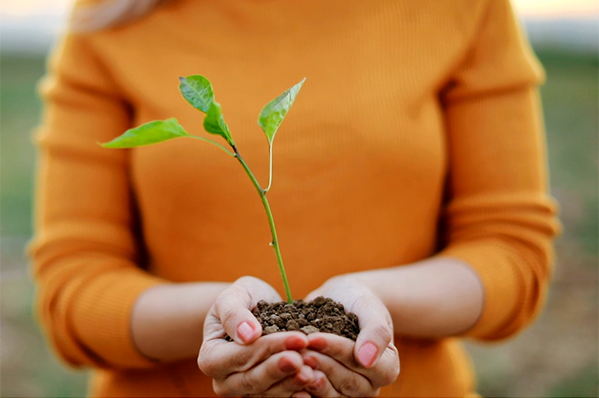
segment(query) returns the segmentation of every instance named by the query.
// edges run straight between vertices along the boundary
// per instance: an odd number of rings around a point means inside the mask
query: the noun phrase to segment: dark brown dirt
[[[336,302],[329,298],[319,296],[309,303],[302,300],[295,300],[293,304],[285,302],[269,303],[262,301],[258,302],[257,307],[252,312],[261,323],[264,335],[277,332],[288,331],[300,331],[306,334],[317,332],[331,333],[348,338],[355,341],[359,332],[358,317],[353,313],[346,313],[342,304]]]
[[[359,330],[357,316],[352,313],[346,314],[343,305],[330,299],[319,296],[309,303],[302,300],[295,300],[293,305],[286,302],[270,303],[261,300],[252,312],[260,322],[263,328],[263,335],[281,331],[300,331],[306,334],[317,332],[333,333],[355,341]]]

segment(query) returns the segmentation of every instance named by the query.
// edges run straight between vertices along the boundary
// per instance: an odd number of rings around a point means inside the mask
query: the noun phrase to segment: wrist
[[[151,359],[159,361],[168,361],[193,357],[198,353],[202,340],[202,333],[204,320],[213,302],[220,292],[231,284],[225,283],[174,283],[155,286],[145,291],[138,299],[134,307],[131,318],[132,339],[141,354]]]
[[[418,262],[395,267],[357,273],[353,277],[360,281],[376,295],[388,309],[392,318],[396,334],[424,338],[437,338],[460,334],[474,325],[482,310],[484,293],[481,283],[475,272],[466,264],[460,261],[448,258],[435,257]]]

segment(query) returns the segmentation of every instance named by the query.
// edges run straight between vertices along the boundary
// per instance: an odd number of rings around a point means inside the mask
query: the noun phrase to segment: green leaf
[[[208,133],[218,135],[224,138],[231,146],[236,146],[233,140],[228,127],[225,121],[222,113],[222,109],[220,104],[215,101],[213,101],[210,105],[205,117],[203,123],[204,128]]]
[[[176,119],[172,118],[164,121],[153,121],[132,129],[128,130],[120,136],[107,143],[101,144],[104,148],[129,148],[153,144],[179,137],[190,136],[179,123]]]
[[[287,90],[264,107],[259,115],[258,124],[264,132],[270,145],[272,145],[276,132],[293,104],[297,95],[306,79],[304,78],[302,81]]]
[[[208,79],[200,75],[194,75],[186,77],[180,77],[180,84],[179,88],[184,98],[195,108],[207,114],[211,104],[214,100],[214,94],[212,86]]]

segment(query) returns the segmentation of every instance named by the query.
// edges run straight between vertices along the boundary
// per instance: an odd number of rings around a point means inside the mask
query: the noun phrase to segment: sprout
[[[258,124],[264,132],[269,146],[269,179],[267,187],[263,189],[245,161],[240,154],[223,115],[221,105],[215,101],[213,88],[209,80],[201,75],[192,75],[181,79],[179,88],[184,98],[195,108],[205,114],[203,126],[207,133],[222,137],[227,143],[231,150],[211,139],[187,133],[175,118],[162,121],[153,121],[127,131],[120,136],[109,142],[100,145],[106,148],[130,148],[154,144],[176,138],[185,137],[201,140],[212,144],[238,160],[256,189],[265,209],[271,231],[272,239],[269,244],[274,250],[283,281],[288,303],[293,301],[281,254],[274,221],[270,206],[266,196],[272,185],[272,151],[274,138],[279,127],[289,111],[306,78],[287,90],[266,105],[259,114]]]

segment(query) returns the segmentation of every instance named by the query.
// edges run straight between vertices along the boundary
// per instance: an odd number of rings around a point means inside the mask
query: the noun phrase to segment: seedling
[[[293,303],[292,297],[282,259],[274,221],[267,195],[272,185],[273,173],[272,159],[273,155],[273,142],[278,129],[294,102],[306,78],[287,90],[266,105],[259,114],[258,124],[265,133],[269,147],[269,178],[267,187],[263,189],[255,176],[240,154],[223,116],[221,105],[215,101],[213,89],[209,80],[199,75],[192,75],[181,79],[179,88],[184,98],[195,108],[205,114],[203,125],[206,132],[222,137],[227,143],[231,150],[217,142],[205,137],[188,134],[175,118],[150,122],[129,130],[108,143],[100,144],[106,148],[130,148],[154,144],[172,139],[184,137],[201,140],[213,144],[230,156],[234,157],[241,165],[259,194],[267,216],[272,237],[270,245],[274,250],[283,281],[288,303]]]

